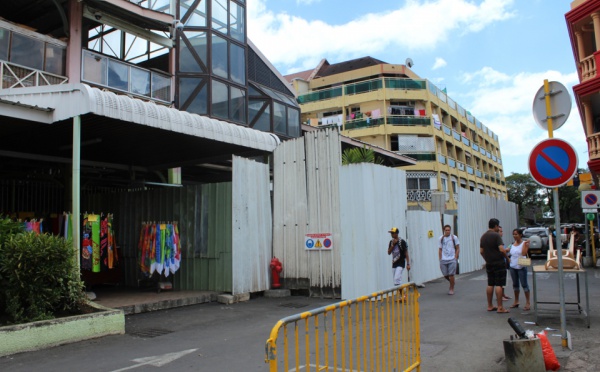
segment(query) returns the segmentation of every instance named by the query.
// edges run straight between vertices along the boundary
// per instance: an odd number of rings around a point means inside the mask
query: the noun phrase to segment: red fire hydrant
[[[275,257],[274,256],[270,264],[270,265],[272,276],[272,288],[277,288],[281,287],[280,280],[280,276],[279,274],[282,270],[282,263]]]

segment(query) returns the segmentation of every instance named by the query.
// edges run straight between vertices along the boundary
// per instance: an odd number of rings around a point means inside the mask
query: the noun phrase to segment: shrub
[[[3,278],[2,292],[6,303],[5,313],[13,323],[21,323],[54,318],[56,314],[64,312],[74,312],[79,310],[85,299],[84,285],[80,279],[71,241],[48,234],[38,234],[30,232],[6,236],[4,243],[0,247],[0,274]]]

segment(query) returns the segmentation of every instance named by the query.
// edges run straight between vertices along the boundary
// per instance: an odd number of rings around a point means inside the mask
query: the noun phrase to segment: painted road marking
[[[169,363],[186,355],[194,352],[199,349],[189,349],[183,351],[165,354],[157,356],[146,357],[134,359],[131,361],[139,364],[112,371],[113,372],[119,372],[129,370],[140,367],[150,365],[156,367],[161,367]]]

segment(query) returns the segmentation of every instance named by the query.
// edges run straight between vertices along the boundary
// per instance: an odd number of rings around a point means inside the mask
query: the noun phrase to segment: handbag
[[[525,257],[519,257],[518,260],[518,265],[523,266],[531,266],[531,258]]]

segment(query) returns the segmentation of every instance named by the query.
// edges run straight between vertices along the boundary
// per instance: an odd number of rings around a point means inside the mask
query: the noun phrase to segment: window
[[[412,189],[429,190],[430,188],[430,179],[428,178],[407,178],[407,189]]]
[[[441,178],[441,181],[442,191],[448,191],[447,183],[447,179],[443,178]]]

